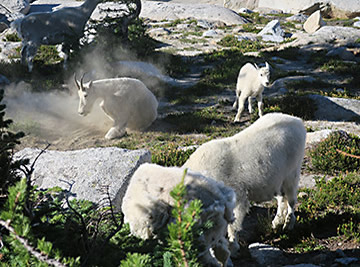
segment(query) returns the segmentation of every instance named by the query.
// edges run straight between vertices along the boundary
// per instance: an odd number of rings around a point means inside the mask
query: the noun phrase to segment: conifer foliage
[[[9,130],[12,120],[5,118],[5,113],[6,105],[2,103],[4,95],[4,91],[0,89],[0,195],[6,195],[9,187],[13,185],[20,180],[19,175],[16,171],[20,168],[20,166],[27,162],[24,160],[12,161],[15,144],[20,144],[19,139],[25,135],[22,132],[14,133]]]

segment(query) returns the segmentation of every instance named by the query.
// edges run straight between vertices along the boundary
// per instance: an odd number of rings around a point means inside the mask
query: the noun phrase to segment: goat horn
[[[83,82],[84,76],[87,74],[85,73],[84,73],[81,78],[80,82],[81,88],[85,88],[83,86]]]
[[[75,83],[78,88],[78,90],[81,90],[81,88],[78,82],[76,77],[76,73],[74,73],[74,77]]]

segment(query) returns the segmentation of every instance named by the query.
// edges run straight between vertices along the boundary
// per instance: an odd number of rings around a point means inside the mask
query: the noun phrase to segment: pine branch
[[[359,155],[355,155],[347,153],[339,149],[336,149],[337,152],[346,156],[358,159],[360,159],[360,156]]]
[[[59,267],[66,267],[66,265],[62,264],[62,263],[54,259],[49,258],[48,256],[43,254],[40,252],[39,252],[30,245],[29,244],[27,240],[17,235],[13,227],[10,226],[10,222],[9,220],[7,221],[0,220],[0,225],[2,225],[4,227],[15,236],[16,239],[24,246],[26,250],[40,261],[44,262],[52,266]]]

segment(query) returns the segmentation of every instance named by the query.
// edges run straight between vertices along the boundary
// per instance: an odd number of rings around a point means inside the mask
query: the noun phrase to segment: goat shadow
[[[60,6],[60,4],[34,4],[36,5],[31,5],[29,12],[30,15],[30,13],[39,12],[51,12],[53,11],[55,7]]]

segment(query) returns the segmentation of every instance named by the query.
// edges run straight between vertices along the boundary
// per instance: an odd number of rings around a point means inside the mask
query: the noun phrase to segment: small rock
[[[355,21],[357,22],[354,22],[353,26],[359,28],[360,28],[360,21]]]
[[[5,85],[3,84],[7,85],[5,84],[10,84],[10,81],[4,76],[0,74],[0,85]]]
[[[319,29],[326,24],[322,19],[321,14],[319,9],[318,11],[314,12],[305,22],[303,26],[305,31],[310,34],[315,32]]]
[[[284,32],[280,26],[279,20],[273,20],[267,24],[262,31],[260,31],[257,35],[262,37],[264,41],[281,42],[284,40],[285,33]]]
[[[222,28],[226,27],[226,24],[224,22],[220,21],[215,21],[213,25],[214,25],[215,28]],[[244,20],[244,23],[248,22]]]
[[[189,146],[180,146],[176,149],[182,151],[186,151],[198,148],[200,146],[198,145],[193,145]]]
[[[218,36],[218,32],[214,30],[207,30],[209,31],[205,31],[202,35],[202,37],[214,37]]]
[[[317,255],[312,258],[312,261],[316,263],[321,263],[325,262],[328,257],[327,254],[322,253],[322,254]]]
[[[176,27],[177,29],[182,30],[186,30],[191,26],[188,24],[178,24]]]
[[[169,29],[163,28],[155,28],[148,31],[149,35],[154,37],[159,36],[166,35],[170,35],[171,31]]]
[[[326,56],[332,57],[336,57],[337,56],[342,59],[345,60],[350,60],[348,61],[356,60],[355,56],[352,52],[348,51],[345,47],[338,47],[336,48],[331,50],[327,52]]]
[[[335,259],[335,262],[340,264],[343,265],[349,265],[356,262],[360,261],[360,258],[348,257],[345,258]]]
[[[243,14],[250,14],[255,12],[251,10],[246,8],[240,8],[238,12],[238,13]]]
[[[197,26],[198,26],[205,29],[210,29],[214,27],[213,23],[210,22],[206,20],[198,20],[197,22]]]
[[[0,33],[9,28],[9,27],[6,23],[2,22],[0,22]]]
[[[345,252],[344,254],[343,250],[339,249],[335,249],[337,250],[335,251],[337,255],[338,256],[344,258],[346,257]]]
[[[249,245],[249,251],[251,255],[256,261],[259,265],[274,265],[280,263],[283,258],[283,252],[279,249],[266,244],[256,243],[252,243],[254,244]]]
[[[306,144],[315,144],[320,142],[328,137],[333,131],[328,129],[325,129],[323,130],[312,132],[307,133],[306,138]]]
[[[301,22],[301,23],[305,22],[308,18],[309,16],[299,13],[300,14],[296,14],[285,19],[288,21]]]

